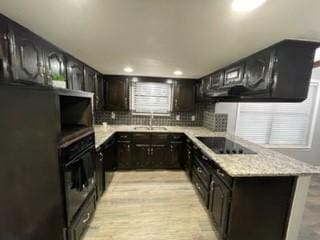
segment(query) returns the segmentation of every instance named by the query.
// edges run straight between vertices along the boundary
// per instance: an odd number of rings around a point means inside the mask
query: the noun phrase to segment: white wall
[[[303,149],[273,149],[294,158],[311,164],[320,166],[320,109],[319,109],[316,120],[316,123],[313,138],[312,147]],[[232,134],[234,134],[236,129],[236,122],[238,110],[238,103],[216,103],[216,113],[223,113],[228,114],[228,127],[227,131]],[[313,70],[312,79],[320,81],[320,68],[318,68]]]

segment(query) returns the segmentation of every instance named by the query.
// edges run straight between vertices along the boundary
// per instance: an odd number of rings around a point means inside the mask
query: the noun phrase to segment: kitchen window
[[[253,142],[265,145],[266,147],[275,148],[309,148],[311,147],[314,128],[316,120],[319,98],[319,81],[312,81],[310,85],[308,96],[304,102],[300,103],[239,103],[238,108],[238,113],[236,127],[236,135]]]
[[[154,82],[132,82],[130,89],[130,101],[131,111],[135,114],[144,114],[165,115],[169,115],[171,110],[172,104],[172,88],[171,84],[166,83]]]

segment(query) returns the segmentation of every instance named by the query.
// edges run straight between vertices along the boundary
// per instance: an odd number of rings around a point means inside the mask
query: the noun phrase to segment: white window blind
[[[171,85],[166,83],[148,82],[133,82],[131,88],[131,110],[136,113],[144,113],[165,114],[169,114],[171,107]]]
[[[268,145],[271,147],[286,147],[290,148],[295,147],[310,147],[315,119],[318,97],[318,82],[311,82],[309,90],[308,97],[303,103],[240,103],[239,105],[236,130],[236,135],[248,140],[261,144]]]

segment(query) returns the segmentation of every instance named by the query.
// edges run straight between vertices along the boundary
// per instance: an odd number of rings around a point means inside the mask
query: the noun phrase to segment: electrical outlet
[[[193,116],[192,114],[191,121],[195,121],[196,118],[194,114]]]
[[[176,121],[180,121],[180,115],[176,115]]]
[[[111,118],[114,119],[116,118],[116,115],[113,111],[111,114]]]

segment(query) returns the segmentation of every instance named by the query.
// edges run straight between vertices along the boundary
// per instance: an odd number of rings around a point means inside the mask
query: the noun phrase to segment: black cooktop
[[[224,137],[197,137],[199,140],[212,150],[217,154],[256,154],[256,153],[247,148],[228,139]]]

